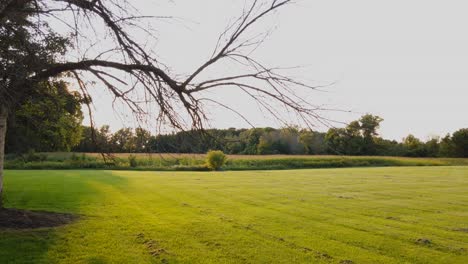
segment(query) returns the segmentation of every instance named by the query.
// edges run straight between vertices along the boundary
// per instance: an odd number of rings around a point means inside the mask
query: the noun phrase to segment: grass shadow
[[[65,225],[74,221],[78,219],[78,216],[71,214],[56,213],[36,211],[23,210],[13,209],[0,209],[0,229],[13,229],[15,230],[32,229],[54,227]]]
[[[96,183],[121,187],[127,184],[126,179],[118,176],[109,171],[6,171],[5,177],[4,200],[5,210],[0,215],[3,220],[0,219],[0,263],[48,263],[47,254],[50,248],[60,243],[71,229],[78,228],[79,225],[61,226],[86,217],[87,212],[86,208],[96,203],[103,195],[100,191],[93,187]],[[1,225],[3,221],[5,225],[3,229]],[[5,221],[5,217],[10,218]],[[16,216],[16,221],[12,218]]]

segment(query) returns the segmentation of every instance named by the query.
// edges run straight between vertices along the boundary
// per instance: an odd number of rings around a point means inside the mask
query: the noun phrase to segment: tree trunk
[[[3,181],[4,167],[5,139],[7,127],[7,122],[8,112],[6,107],[2,105],[0,105],[0,211],[3,207],[3,201],[2,197],[3,193]]]

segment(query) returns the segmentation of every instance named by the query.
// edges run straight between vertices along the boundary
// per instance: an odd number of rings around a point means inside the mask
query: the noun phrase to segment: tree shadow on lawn
[[[44,255],[48,250],[49,246],[53,243],[55,237],[55,233],[48,229],[39,229],[35,230],[25,230],[21,231],[15,230],[0,230],[0,263],[45,263],[47,262],[42,260]]]
[[[74,221],[80,218],[76,215],[63,213],[59,213],[38,211],[33,211],[14,209],[0,209],[0,229],[12,229],[16,230],[41,228],[54,227],[65,225]]]
[[[117,187],[124,187],[127,183],[127,179],[121,177],[105,171],[7,171],[5,179],[5,209],[0,209],[0,263],[47,263],[46,256],[49,248],[60,242],[61,232],[67,229],[66,225],[86,217],[86,210],[81,209],[85,206],[91,206],[104,195],[94,188],[93,184],[97,183]]]

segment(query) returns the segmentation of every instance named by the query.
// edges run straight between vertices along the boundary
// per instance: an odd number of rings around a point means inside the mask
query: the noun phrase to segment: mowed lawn
[[[80,215],[80,220],[63,227],[34,230],[0,230],[0,263],[342,263],[468,263],[468,167],[401,167],[397,168],[324,169],[291,171],[195,172],[66,171],[7,171],[5,185],[6,207],[74,213]]]

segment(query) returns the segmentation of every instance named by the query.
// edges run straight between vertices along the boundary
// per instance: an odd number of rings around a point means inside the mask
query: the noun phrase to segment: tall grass
[[[102,156],[95,154],[73,153],[47,153],[33,154],[29,154],[21,156],[8,155],[5,164],[5,169],[102,169],[125,170],[155,170],[166,171],[170,170],[179,171],[204,171],[209,170],[205,163],[205,155],[199,154],[117,154],[111,159],[104,160]],[[468,166],[468,159],[424,158],[382,157],[362,157],[340,156],[288,156],[284,155],[278,156],[245,156],[230,155],[226,164],[223,168],[225,170],[271,170],[317,168],[371,167],[402,166]]]

